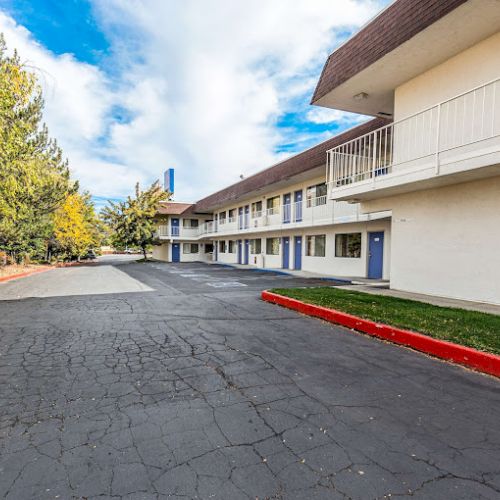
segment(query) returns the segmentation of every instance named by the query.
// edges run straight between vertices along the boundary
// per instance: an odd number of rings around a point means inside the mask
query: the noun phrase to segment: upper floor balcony
[[[296,202],[284,203],[275,207],[258,211],[244,211],[236,216],[207,222],[200,226],[200,237],[223,236],[298,228],[318,226],[332,224],[365,221],[389,216],[391,212],[381,212],[374,214],[362,214],[357,205],[353,205],[346,202],[334,202],[325,195]]]
[[[329,198],[335,200],[366,200],[471,180],[500,174],[500,78],[461,94],[439,104],[350,141],[327,151],[327,179]]]
[[[158,225],[156,236],[160,239],[198,239],[199,233],[199,227],[185,227],[174,225],[168,224]]]

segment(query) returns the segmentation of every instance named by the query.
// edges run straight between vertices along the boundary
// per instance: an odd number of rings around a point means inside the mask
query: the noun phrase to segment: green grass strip
[[[387,296],[377,295],[331,287],[274,289],[272,292],[308,303],[338,310],[366,319],[425,334],[437,339],[445,340],[494,354],[500,355],[500,316],[491,314],[447,307],[442,307],[415,301]]]

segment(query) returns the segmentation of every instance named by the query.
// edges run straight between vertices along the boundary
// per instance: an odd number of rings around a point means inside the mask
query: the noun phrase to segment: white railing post
[[[440,168],[440,151],[441,117],[441,102],[438,106],[437,111],[437,130],[436,145],[435,168],[435,174],[439,176]]]

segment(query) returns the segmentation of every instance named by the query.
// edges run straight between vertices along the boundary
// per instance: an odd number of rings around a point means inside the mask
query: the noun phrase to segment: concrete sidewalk
[[[387,287],[371,286],[367,284],[359,285],[350,284],[352,285],[340,286],[340,288],[364,292],[376,295],[381,295],[394,297],[412,300],[444,307],[458,308],[468,310],[500,315],[500,306],[492,304],[447,298],[396,290]]]
[[[349,284],[365,284],[371,286],[389,286],[389,280],[376,280],[355,276],[334,276],[302,270],[298,270],[277,268],[262,268],[254,266],[242,264],[222,264],[214,262],[208,262],[212,265],[221,265],[243,270],[250,270],[275,273],[288,275],[300,278],[321,279],[327,281],[345,282]]]
[[[345,289],[359,291],[369,293],[376,295],[382,295],[395,297],[427,303],[443,307],[449,307],[500,315],[500,306],[492,304],[441,297],[389,289],[390,283],[388,280],[377,280],[353,276],[343,276],[339,277],[301,270],[281,269],[268,268],[264,269],[252,266],[240,264],[221,264],[230,268],[267,272],[271,272],[293,276],[299,278],[325,280],[325,287],[328,281],[346,282],[346,285],[335,285]],[[222,265],[218,263],[210,263],[208,264]]]

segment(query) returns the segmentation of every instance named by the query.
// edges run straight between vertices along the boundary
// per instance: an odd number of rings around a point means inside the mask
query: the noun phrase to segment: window
[[[232,210],[228,210],[228,222],[230,223],[235,221],[235,213],[236,209],[230,209]]]
[[[254,239],[250,240],[250,253],[253,254],[260,254],[262,251],[261,244],[261,240],[260,238],[258,239]]]
[[[205,253],[213,253],[214,247],[212,243],[206,243],[205,246]]]
[[[261,216],[262,214],[262,201],[257,201],[259,202],[253,202],[251,206],[252,218],[257,218]]]
[[[199,221],[196,219],[183,219],[183,227],[186,228],[197,228],[198,226]]]
[[[344,234],[337,234],[335,237],[335,257],[357,258],[361,258],[361,233],[348,233]]]
[[[235,253],[234,245],[234,241],[233,240],[229,240],[228,243],[228,253]]]
[[[184,243],[183,246],[183,253],[186,254],[192,254],[197,253],[199,252],[199,248],[198,244],[190,243]]]
[[[278,214],[279,212],[280,201],[280,197],[278,196],[274,196],[276,197],[268,198],[267,201],[267,208],[269,215]]]
[[[221,225],[226,223],[226,212],[224,211],[225,212],[220,212],[219,215],[218,220],[219,218],[219,224],[221,224]]]
[[[307,240],[306,255],[308,256],[312,256],[325,257],[326,237],[325,235],[315,235],[313,236],[307,236]]]
[[[269,255],[279,255],[279,238],[275,237],[277,238],[266,238],[266,254]]]
[[[308,187],[306,191],[306,197],[307,207],[312,207],[326,204],[327,190],[326,182],[312,186]]]
[[[225,253],[226,249],[226,245],[225,241],[219,241],[219,252],[221,253]]]

